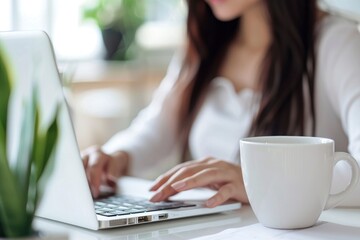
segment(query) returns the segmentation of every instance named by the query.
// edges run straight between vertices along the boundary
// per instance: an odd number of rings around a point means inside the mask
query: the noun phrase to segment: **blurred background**
[[[73,114],[79,145],[81,149],[94,144],[102,144],[116,132],[127,127],[138,111],[148,104],[154,90],[165,75],[167,66],[173,54],[181,48],[185,34],[186,6],[184,0],[30,0],[0,0],[0,31],[19,30],[42,30],[47,32],[52,40],[59,68]],[[329,10],[360,22],[360,0],[321,0],[320,5]]]

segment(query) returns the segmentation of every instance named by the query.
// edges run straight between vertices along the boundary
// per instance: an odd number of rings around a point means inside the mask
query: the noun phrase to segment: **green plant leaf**
[[[57,107],[53,120],[48,128],[42,131],[40,129],[36,134],[34,142],[35,142],[34,148],[33,161],[35,167],[36,173],[36,182],[38,182],[42,175],[46,166],[47,166],[48,162],[57,142],[58,134],[58,125],[57,118],[59,111]]]
[[[5,233],[3,229],[2,224],[1,217],[0,218],[0,237],[5,237]],[[0,217],[1,215],[1,214],[0,212]]]
[[[8,64],[3,50],[1,46],[0,47],[0,88],[1,92],[0,97],[0,124],[5,131],[7,127],[7,122],[8,104],[10,96],[11,90],[11,83]],[[2,137],[2,143],[6,145],[6,131],[3,132],[5,133]]]
[[[24,200],[23,192],[21,191],[19,186],[7,163],[6,158],[1,157],[0,162],[0,183],[7,183],[5,184],[0,184],[0,206],[1,222],[4,233],[9,237],[15,237],[22,236],[28,231],[28,227],[25,225],[24,227],[24,216],[26,216],[26,203]],[[3,156],[6,154],[1,150],[0,155]],[[0,136],[4,132],[0,130]]]
[[[9,166],[7,151],[7,128],[8,126],[7,121],[9,104],[9,100],[11,92],[11,78],[9,72],[8,59],[4,58],[4,53],[0,46],[0,92],[1,90],[0,99],[0,235],[7,237],[19,237],[29,235],[33,226],[28,224],[28,218],[29,216],[26,210],[26,200],[23,189],[19,185],[18,179]]]
[[[42,190],[39,181],[45,170],[52,158],[52,154],[56,146],[58,137],[58,124],[57,120],[59,111],[57,107],[53,120],[45,130],[41,130],[39,126],[40,121],[39,106],[37,102],[37,92],[35,86],[30,100],[24,102],[24,113],[22,117],[19,144],[21,149],[16,157],[17,162],[14,171],[10,168],[7,156],[7,138],[6,133],[8,126],[7,121],[9,101],[11,90],[11,79],[8,70],[7,62],[0,47],[0,237],[18,237],[29,236],[32,231],[32,223],[34,215]]]
[[[0,97],[0,168],[0,172],[5,171],[9,168],[7,158],[6,130],[7,128],[8,105],[10,96],[11,88],[11,84],[8,70],[8,66],[4,51],[0,45],[0,88],[1,92]],[[1,210],[1,206],[4,204],[2,200],[1,195],[0,197],[0,214],[6,214]],[[1,226],[4,224],[1,220],[0,222]]]
[[[86,5],[82,9],[82,18],[85,20],[93,20],[99,27],[102,30],[106,28],[111,28],[127,32],[129,28],[130,29],[134,29],[141,25],[144,21],[146,16],[146,2],[143,0],[93,0],[89,0]]]
[[[57,110],[53,121],[44,136],[44,143],[45,141],[43,152],[43,157],[38,159],[40,161],[34,161],[37,165],[37,173],[36,180],[39,181],[39,180],[43,174],[45,168],[48,164],[48,162],[51,158],[51,154],[54,152],[55,148],[58,138],[58,121],[57,123],[58,110]]]
[[[28,211],[35,213],[38,202],[42,195],[43,191],[42,186],[39,182],[47,166],[50,166],[49,162],[53,159],[52,153],[54,152],[58,137],[58,124],[57,120],[59,111],[58,107],[55,113],[54,118],[50,125],[47,129],[38,131],[35,137],[34,144],[34,153],[32,159],[33,159],[32,164],[33,162],[31,173],[29,188],[29,195],[28,206],[32,207]]]
[[[21,151],[18,151],[18,155],[16,159],[16,163],[15,174],[19,182],[21,188],[25,195],[24,197],[26,198],[28,189],[29,180],[31,169],[31,157],[36,131],[37,131],[38,119],[39,118],[36,106],[36,90],[34,90],[32,97],[30,101],[26,101],[23,106],[24,108],[23,112],[21,130],[19,138],[19,146],[21,146]]]
[[[54,119],[50,126],[46,131],[45,134],[43,132],[39,137],[40,141],[38,141],[43,143],[41,147],[39,146],[37,147],[38,153],[36,156],[35,161],[37,171],[36,180],[38,182],[43,173],[45,168],[47,165],[51,155],[55,147],[57,141],[58,135],[58,121],[57,123],[58,110],[56,110],[55,118]]]
[[[27,153],[26,158],[29,158],[29,162],[24,164],[23,168],[24,180],[24,186],[25,198],[27,201],[26,208],[28,213],[33,213],[35,212],[37,195],[36,176],[34,164],[36,157],[37,152],[37,148],[41,147],[43,144],[39,138],[38,134],[40,121],[39,107],[37,104],[37,92],[34,86],[31,100],[29,105],[30,113],[30,117],[29,121],[25,123],[29,129],[29,138],[28,140],[31,147]],[[30,225],[33,218],[32,214],[28,220]],[[19,158],[20,163],[25,160]],[[19,170],[21,167],[19,165]]]

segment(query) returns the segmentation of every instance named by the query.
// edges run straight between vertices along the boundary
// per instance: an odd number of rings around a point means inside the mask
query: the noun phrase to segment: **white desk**
[[[198,217],[184,219],[172,220],[167,222],[155,223],[151,223],[142,225],[106,230],[93,231],[65,224],[42,219],[36,219],[35,224],[36,227],[47,232],[65,232],[69,234],[69,239],[73,240],[98,239],[146,239],[150,238],[161,239],[187,239],[217,233],[228,228],[238,227],[256,223],[257,221],[250,207],[249,206],[245,206],[239,210],[231,212]]]
[[[239,210],[226,213],[183,219],[175,220],[159,223],[153,223],[136,226],[106,230],[93,231],[57,222],[41,219],[36,219],[35,224],[36,228],[49,232],[62,233],[67,233],[70,240],[117,240],[155,239],[169,239],[173,240],[182,239],[187,239],[214,234],[229,228],[237,228],[258,222],[250,206],[245,205]],[[352,226],[360,227],[360,209],[340,208],[325,211],[319,220]],[[334,239],[341,239],[334,236]]]
[[[189,239],[218,233],[229,228],[237,228],[253,224],[258,222],[250,206],[244,205],[240,210],[218,214],[174,220],[165,222],[151,223],[142,225],[106,230],[93,231],[82,228],[53,221],[37,218],[35,221],[35,228],[50,233],[64,233],[68,234],[70,240],[100,240],[105,239],[118,240],[122,239],[126,240],[147,239],[151,238],[158,239],[169,239],[173,240],[182,239]],[[360,227],[360,208],[356,209],[344,208],[338,208],[323,212],[320,218],[321,221],[325,221],[352,226]],[[129,192],[133,189],[124,180],[119,182],[119,187],[125,189],[125,192]],[[143,189],[135,188],[137,193],[145,191],[148,187]]]

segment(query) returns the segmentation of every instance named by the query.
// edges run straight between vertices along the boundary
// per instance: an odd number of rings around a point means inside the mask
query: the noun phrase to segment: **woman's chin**
[[[231,21],[238,18],[240,17],[237,15],[231,15],[226,13],[214,12],[214,16],[220,21],[227,22],[227,21]]]

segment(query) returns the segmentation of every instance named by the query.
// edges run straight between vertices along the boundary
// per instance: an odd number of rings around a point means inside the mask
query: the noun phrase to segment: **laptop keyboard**
[[[179,201],[170,201],[153,203],[144,198],[137,198],[125,196],[113,196],[104,199],[96,200],[94,204],[95,206],[95,212],[100,215],[108,217],[138,213],[149,212],[161,210],[174,209],[182,207],[192,207],[197,205],[191,204],[187,204],[183,202]]]

